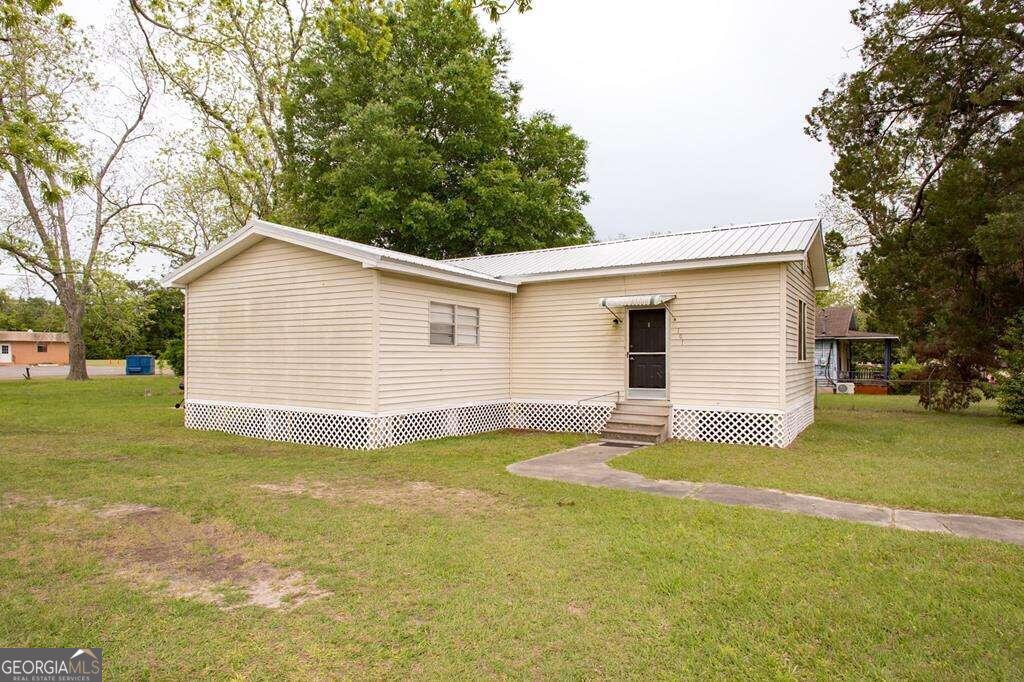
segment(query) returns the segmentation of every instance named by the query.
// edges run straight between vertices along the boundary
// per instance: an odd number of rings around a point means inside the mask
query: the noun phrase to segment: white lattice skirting
[[[806,401],[789,407],[784,411],[732,410],[717,408],[694,408],[682,406],[672,406],[670,434],[674,439],[719,443],[760,445],[771,447],[786,447],[808,426],[813,422],[814,410],[813,397],[809,397]]]
[[[781,447],[789,445],[800,433],[814,422],[814,399],[812,395],[800,403],[790,406],[783,415]]]
[[[567,403],[539,401],[519,401],[511,403],[511,428],[527,430],[586,433],[599,433],[604,426],[614,407],[614,403]]]
[[[507,429],[510,424],[510,403],[503,401],[450,407],[399,414],[374,415],[271,406],[235,404],[203,401],[187,401],[185,405],[185,424],[187,428],[222,431],[238,435],[270,440],[359,449],[376,449],[421,440]]]
[[[510,428],[562,432],[597,433],[602,429],[614,406],[610,403],[572,403],[548,401],[501,401],[453,406],[400,414],[366,414],[283,407],[190,400],[185,403],[185,426],[192,429],[221,431],[260,439],[358,449],[376,449],[422,440],[471,434]],[[670,437],[686,440],[785,447],[813,421],[813,401],[809,400],[784,411],[750,411],[672,406]]]

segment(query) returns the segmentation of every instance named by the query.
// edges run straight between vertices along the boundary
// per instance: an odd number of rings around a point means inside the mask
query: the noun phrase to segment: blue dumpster
[[[155,358],[151,355],[131,355],[126,357],[126,362],[125,366],[127,375],[153,375],[155,372]]]

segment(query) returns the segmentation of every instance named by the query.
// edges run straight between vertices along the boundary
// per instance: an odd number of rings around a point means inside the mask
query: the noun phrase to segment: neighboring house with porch
[[[65,365],[69,363],[69,336],[65,333],[0,330],[0,364],[34,365],[47,364]]]
[[[359,448],[377,448],[422,439],[510,428],[604,433],[613,440],[658,440],[664,437],[784,446],[813,421],[813,344],[814,292],[830,285],[818,218],[710,229],[576,246],[449,260],[433,260],[257,220],[169,275],[163,283],[185,289],[185,425],[263,438]]]
[[[884,332],[859,331],[855,308],[848,306],[836,306],[818,310],[816,325],[815,358],[815,380],[819,389],[835,391],[836,383],[854,383],[856,392],[883,394],[888,393],[888,384],[892,362],[892,347],[898,336]],[[853,346],[862,343],[882,343],[882,361],[880,366],[855,367],[853,359]]]

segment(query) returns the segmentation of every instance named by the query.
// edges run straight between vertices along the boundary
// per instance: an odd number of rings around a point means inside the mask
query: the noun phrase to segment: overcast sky
[[[513,48],[512,76],[525,84],[525,103],[529,109],[548,109],[589,142],[590,205],[585,212],[601,238],[720,224],[814,215],[819,196],[830,191],[828,147],[803,135],[804,118],[822,90],[832,84],[842,72],[856,69],[859,34],[849,21],[853,0],[731,0],[710,2],[577,0],[535,0],[533,12],[504,18],[502,27]]]
[[[830,154],[826,145],[814,142],[803,134],[804,117],[823,89],[857,66],[858,32],[848,23],[853,0],[717,0],[709,2],[593,0],[534,0],[535,9],[523,15],[508,14],[499,25],[513,47],[512,77],[524,84],[525,111],[548,110],[589,142],[589,204],[584,210],[599,238],[813,215],[820,197],[829,191]],[[117,0],[65,0],[64,7],[84,24],[102,24]]]

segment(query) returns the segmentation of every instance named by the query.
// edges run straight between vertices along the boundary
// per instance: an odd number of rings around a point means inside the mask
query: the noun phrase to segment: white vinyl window
[[[429,345],[447,345],[474,346],[479,344],[479,310],[475,308],[435,302],[429,302]]]
[[[802,300],[798,300],[798,361],[807,361],[807,345],[806,328],[807,308],[806,303]]]

